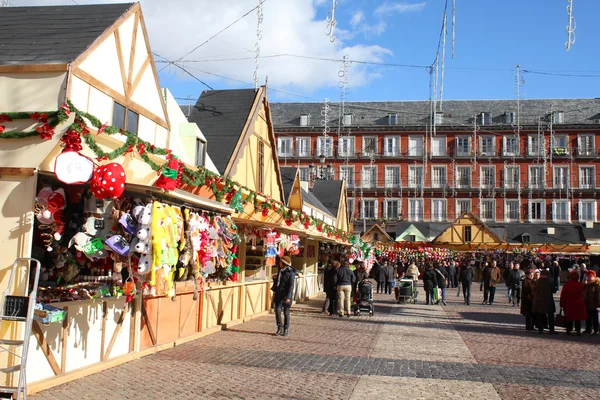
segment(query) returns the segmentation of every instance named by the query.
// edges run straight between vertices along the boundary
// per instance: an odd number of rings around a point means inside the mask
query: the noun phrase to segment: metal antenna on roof
[[[575,37],[576,21],[573,15],[573,0],[568,0],[568,4],[566,8],[569,20],[566,30],[568,35],[568,38],[565,44],[566,51],[570,51],[571,45],[575,43]]]
[[[1,0],[0,5],[0,7],[9,7],[13,5],[14,5],[14,0]]]
[[[338,5],[338,1],[336,0],[332,0],[332,5],[331,9],[328,13],[326,19],[327,26],[326,27],[326,35],[330,37],[329,41],[333,43],[335,40],[334,29],[336,24],[335,15],[335,9],[336,9]]]
[[[456,14],[456,0],[453,0],[452,13],[452,59],[454,59],[455,55],[455,34]]]
[[[260,45],[260,40],[261,42],[262,36],[261,25],[263,21],[263,14],[262,3],[266,0],[258,0],[257,15],[257,28],[256,32],[257,40],[255,44],[255,69],[253,77],[254,79],[254,87],[255,91],[258,90],[259,70]]]

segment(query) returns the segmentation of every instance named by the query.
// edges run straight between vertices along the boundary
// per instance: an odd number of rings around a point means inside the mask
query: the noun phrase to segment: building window
[[[480,115],[480,124],[483,125],[491,125],[492,123],[492,113],[490,112],[482,112]]]
[[[362,154],[365,156],[370,156],[368,157],[374,156],[378,154],[377,137],[363,137],[363,149]]]
[[[346,126],[352,125],[353,118],[353,114],[349,113],[347,113],[343,115],[343,125]]]
[[[397,114],[393,113],[389,113],[388,116],[388,121],[389,125],[396,125],[397,123]]]
[[[417,137],[411,136],[413,137],[409,137],[408,144],[408,155],[411,156],[423,156],[423,137]]]
[[[339,174],[339,178],[346,181],[346,187],[349,188],[353,188],[354,186],[354,166],[340,166]]]
[[[460,216],[466,212],[471,212],[471,200],[469,199],[457,199],[456,202],[456,207],[457,213],[456,217]]]
[[[310,171],[308,167],[299,167],[299,177],[301,181],[309,182],[310,180]]]
[[[293,139],[288,137],[284,138],[280,137],[276,140],[278,141],[277,148],[278,153],[278,157],[291,157],[293,154]]]
[[[195,161],[195,165],[199,166],[203,166],[205,165],[206,145],[206,141],[203,140],[197,137],[196,142],[196,150]]]
[[[265,170],[264,163],[265,159],[264,148],[264,142],[259,141],[258,146],[258,163],[257,170],[258,174],[257,179],[257,188],[259,192],[264,193],[264,168]]]
[[[296,155],[299,157],[311,157],[311,142],[310,138],[306,137],[298,137],[300,138],[296,138]]]
[[[569,183],[568,166],[554,166],[554,171],[553,180],[554,188],[562,189],[566,189],[569,187]]]
[[[431,221],[447,221],[447,211],[446,204],[447,204],[445,199],[431,199]]]
[[[517,156],[520,154],[519,143],[519,138],[514,136],[504,136],[503,139],[504,144],[503,148],[503,152],[504,156]]]
[[[323,156],[328,157],[332,157],[333,155],[333,139],[330,137],[318,137],[317,140],[317,152],[316,156],[319,157]]]
[[[553,155],[564,156],[568,155],[568,136],[566,135],[554,135],[553,138],[552,149]]]
[[[523,233],[521,237],[522,241],[523,244],[527,244],[531,242],[531,238],[529,234],[527,233]]]
[[[439,125],[443,124],[443,112],[436,112],[434,115],[434,123],[435,125]]]
[[[480,139],[480,155],[483,156],[491,156],[495,155],[495,138],[492,136],[481,136]]]
[[[520,221],[520,205],[518,200],[505,200],[505,221],[508,222],[516,222]]]
[[[596,216],[595,217],[596,211],[596,204],[595,200],[579,200],[579,222],[586,222],[588,221],[595,222]]]
[[[355,199],[353,198],[348,198],[347,201],[347,210],[349,221],[351,221],[354,219],[355,215]]]
[[[301,114],[300,117],[300,126],[308,126],[310,122],[310,114]]]
[[[400,167],[398,166],[386,166],[385,169],[385,187],[388,188],[399,188],[400,186]]]
[[[416,235],[412,234],[411,235],[407,235],[406,237],[406,241],[411,242],[416,242]]]
[[[516,113],[514,112],[506,112],[505,115],[505,123],[508,124],[516,124]]]
[[[504,173],[504,187],[507,189],[518,189],[520,185],[520,166],[506,166]]]
[[[400,154],[400,138],[397,136],[389,136],[384,138],[384,156],[393,156],[398,157]]]
[[[432,166],[432,170],[431,185],[432,188],[442,188],[446,187],[446,181],[447,183],[446,174],[446,167],[444,166]]]
[[[362,188],[367,188],[367,189],[376,187],[377,167],[373,166],[363,166],[362,169],[361,180],[362,178]]]
[[[388,219],[392,219],[395,220],[399,218],[399,201],[397,200],[386,200],[385,203],[385,207],[384,211],[385,213],[384,217]]]
[[[495,200],[491,199],[489,200],[481,200],[480,217],[483,221],[495,221]]]
[[[373,237],[374,241],[378,241],[379,239],[379,235],[378,233],[374,233]]]
[[[120,104],[115,101],[113,107],[113,126],[136,135],[138,132],[139,114],[133,111],[128,109],[124,106]]]
[[[469,166],[459,166],[461,167],[457,167],[456,172],[457,176],[456,181],[456,187],[459,188],[470,188],[471,186],[471,167]]]
[[[471,242],[472,240],[472,227],[470,226],[463,226],[463,242]]]
[[[545,185],[544,184],[545,177],[543,171],[543,166],[529,166],[529,187],[532,189],[543,189]]]
[[[583,134],[578,136],[578,155],[590,156],[595,155],[594,140],[594,134]]]
[[[366,199],[362,201],[362,208],[361,213],[362,219],[376,219],[377,217],[377,201],[373,199]]]
[[[556,111],[552,113],[552,122],[556,124],[562,124],[564,120],[564,112],[562,111]]]
[[[554,200],[552,205],[553,219],[554,222],[570,222],[570,205],[568,200]]]
[[[542,154],[542,143],[541,139],[539,135],[529,135],[528,138],[528,155],[531,156],[541,156]]]
[[[435,157],[439,157],[446,156],[446,148],[447,150],[446,141],[446,137],[440,136],[436,137],[432,137],[431,140],[431,155]]]
[[[579,187],[583,189],[591,189],[595,188],[594,175],[595,177],[595,168],[592,166],[588,166],[584,167],[579,167]]]
[[[408,183],[409,188],[419,188],[423,187],[423,167],[421,166],[409,166],[408,173],[408,178],[409,182]]]
[[[457,136],[455,140],[456,144],[456,155],[459,156],[470,156],[471,154],[471,137],[469,136]]]
[[[529,204],[529,216],[530,222],[545,222],[545,200],[531,200]]]
[[[423,221],[423,200],[421,199],[409,199],[409,221]]]
[[[353,137],[342,137],[338,139],[338,155],[341,157],[354,157],[355,149],[355,138]]]
[[[495,187],[495,167],[493,166],[481,166],[480,169],[480,185],[482,188],[486,188],[490,189]]]

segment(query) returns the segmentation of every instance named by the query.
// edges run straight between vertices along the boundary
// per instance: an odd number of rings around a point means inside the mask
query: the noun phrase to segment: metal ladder
[[[32,258],[19,258],[14,261],[11,272],[9,282],[7,288],[2,295],[0,302],[0,322],[5,321],[24,322],[23,338],[19,340],[0,339],[0,352],[6,352],[12,354],[16,359],[20,360],[20,364],[4,367],[0,367],[0,371],[6,374],[11,373],[18,373],[17,386],[0,386],[0,395],[11,395],[13,399],[20,400],[27,400],[26,364],[30,338],[33,324],[34,311],[41,268],[40,260]],[[15,277],[23,268],[25,268],[26,277],[25,296],[15,296],[10,294]],[[33,285],[29,292],[30,270],[32,263],[35,264],[35,271]]]

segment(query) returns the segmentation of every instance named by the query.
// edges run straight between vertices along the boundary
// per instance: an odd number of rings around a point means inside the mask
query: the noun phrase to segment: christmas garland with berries
[[[96,161],[112,160],[129,153],[136,151],[147,165],[159,174],[164,173],[174,176],[178,185],[184,183],[193,187],[208,186],[218,202],[226,202],[237,212],[242,212],[246,204],[251,203],[256,211],[261,211],[263,216],[267,216],[271,210],[280,215],[288,226],[298,222],[308,229],[313,226],[320,232],[325,233],[328,237],[351,242],[355,240],[354,235],[325,223],[321,220],[302,212],[288,209],[284,203],[271,199],[267,196],[257,192],[230,179],[214,173],[201,166],[196,169],[191,169],[179,161],[179,169],[175,171],[168,166],[170,160],[175,157],[170,149],[159,148],[128,131],[103,123],[94,115],[77,109],[68,99],[58,110],[45,112],[22,112],[0,113],[0,139],[11,139],[33,137],[39,135],[42,140],[51,139],[55,134],[55,128],[60,124],[66,121],[71,113],[75,114],[74,122],[68,127],[66,133],[71,135],[75,133],[79,135],[96,156]],[[126,137],[123,145],[109,152],[105,152],[96,142],[95,135],[91,134],[88,122],[96,131],[96,135],[104,134],[111,135],[121,134]],[[34,130],[26,131],[6,131],[5,123],[24,119],[33,119],[38,125]],[[165,156],[167,160],[164,164],[160,165],[153,161],[148,154],[159,156]],[[260,195],[264,200],[259,200]]]

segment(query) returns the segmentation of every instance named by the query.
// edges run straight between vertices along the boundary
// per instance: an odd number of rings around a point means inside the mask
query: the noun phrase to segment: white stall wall
[[[39,72],[35,73],[0,73],[0,112],[37,111],[55,111],[63,103],[65,98],[66,78],[66,72]]]

